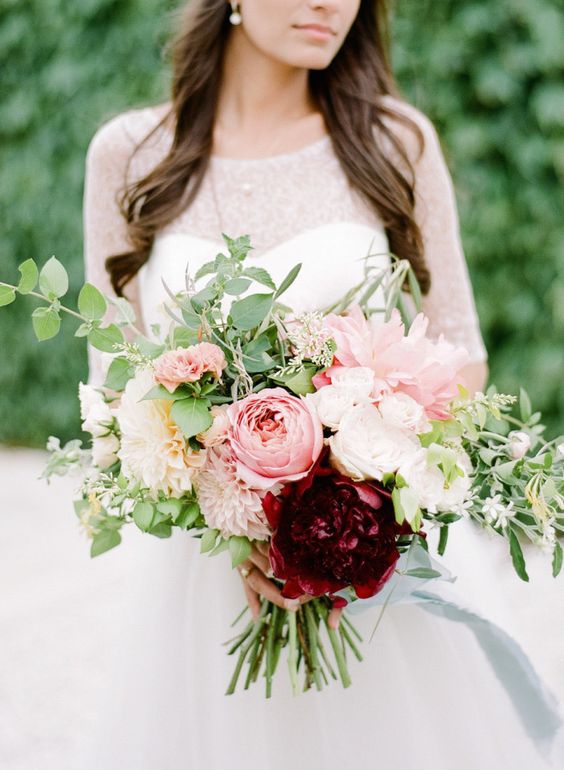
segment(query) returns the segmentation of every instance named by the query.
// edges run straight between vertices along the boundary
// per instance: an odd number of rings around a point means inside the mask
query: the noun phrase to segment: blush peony
[[[228,438],[237,459],[237,471],[240,479],[253,488],[260,490],[271,489],[275,483],[295,481],[306,475],[319,456],[323,446],[322,425],[312,405],[305,400],[291,395],[282,388],[262,390],[230,405],[227,410],[230,423]]]

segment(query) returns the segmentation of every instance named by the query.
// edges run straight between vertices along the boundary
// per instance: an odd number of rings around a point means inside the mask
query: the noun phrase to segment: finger
[[[271,571],[271,566],[268,558],[253,547],[248,559],[262,571],[266,574]]]
[[[240,575],[242,581],[245,594],[249,608],[250,608],[253,619],[257,619],[260,613],[260,599],[258,595],[248,584],[247,580]]]
[[[329,627],[336,630],[339,626],[341,615],[344,608],[333,607],[329,614],[328,621]]]
[[[268,557],[269,553],[270,543],[267,541],[255,541],[254,544],[259,551],[261,553],[265,556]]]
[[[246,579],[251,588],[258,593],[281,608],[289,610],[295,610],[299,605],[299,600],[287,599],[282,596],[279,589],[271,581],[267,579],[265,575],[257,569],[253,569]]]

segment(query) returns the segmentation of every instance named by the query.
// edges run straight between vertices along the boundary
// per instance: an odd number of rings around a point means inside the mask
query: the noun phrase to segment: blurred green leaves
[[[395,3],[393,64],[404,94],[435,121],[456,186],[463,238],[482,325],[490,355],[491,375],[501,390],[518,391],[521,384],[529,391],[535,408],[544,410],[549,431],[558,429],[558,414],[564,404],[564,351],[564,185],[564,14],[548,0],[466,1],[403,0]],[[101,122],[126,108],[167,99],[168,68],[160,52],[170,27],[174,0],[30,0],[26,3],[7,0],[0,10],[0,244],[2,276],[18,285],[18,266],[32,257],[41,265],[54,253],[69,273],[69,304],[73,305],[83,278],[81,215],[85,153],[90,139]],[[84,340],[65,333],[39,346],[28,318],[38,303],[29,296],[3,309],[0,319],[0,441],[40,445],[53,433],[66,440],[80,431],[75,384],[87,374]],[[100,312],[92,295],[92,315]],[[11,300],[6,291],[0,301]]]
[[[396,2],[394,66],[405,95],[429,115],[436,125],[456,187],[463,241],[472,278],[483,333],[490,355],[491,377],[503,391],[518,393],[521,384],[529,391],[535,408],[543,410],[550,433],[562,430],[564,359],[564,59],[564,14],[547,0],[507,0],[503,5],[481,0],[462,3],[451,0],[404,0]]]

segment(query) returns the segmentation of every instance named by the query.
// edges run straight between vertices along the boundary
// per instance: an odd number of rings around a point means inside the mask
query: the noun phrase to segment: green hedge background
[[[551,431],[561,431],[564,369],[564,192],[564,14],[547,0],[465,0],[395,0],[393,61],[397,77],[406,96],[430,116],[438,130],[456,185],[465,250],[471,273],[483,332],[490,355],[491,378],[504,390],[515,391],[521,383],[528,387],[536,407],[544,411]],[[0,276],[16,281],[18,264],[30,256],[42,262],[55,253],[70,269],[73,300],[83,279],[81,210],[85,152],[92,135],[103,120],[128,107],[160,101],[167,96],[168,68],[161,51],[172,24],[174,0],[30,0],[3,0],[0,16]],[[35,342],[29,317],[34,301],[20,301],[0,311],[0,442],[42,446],[50,433],[66,439],[79,431],[76,383],[87,375],[84,341],[73,337],[71,331],[40,345]]]

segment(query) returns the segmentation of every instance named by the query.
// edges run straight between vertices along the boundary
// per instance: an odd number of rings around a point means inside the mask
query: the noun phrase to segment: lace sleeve
[[[128,160],[134,148],[134,142],[126,128],[127,113],[123,113],[103,125],[94,136],[87,150],[83,214],[85,275],[87,280],[105,294],[115,296],[104,264],[107,257],[127,250],[131,247],[127,237],[126,223],[120,212],[117,200],[118,195],[125,185]],[[100,385],[105,377],[104,354],[88,344],[89,384]],[[134,304],[138,318],[137,283],[134,278],[125,289],[126,298]],[[113,307],[109,309],[106,320],[111,320]]]
[[[399,121],[388,118],[390,127],[402,142],[414,166],[415,176],[415,217],[422,234],[426,260],[431,276],[431,289],[423,299],[423,310],[429,319],[429,334],[436,338],[442,333],[450,342],[464,346],[469,351],[471,363],[487,361],[487,353],[482,339],[468,270],[461,242],[457,206],[453,183],[441,147],[435,127],[428,117],[417,108],[399,98],[386,95],[382,99],[386,105],[410,118],[421,129],[425,145],[420,156],[418,143],[412,130]],[[393,148],[386,142],[391,153],[396,156],[398,163],[403,164]]]
[[[453,182],[446,163],[435,128],[427,117],[419,113],[419,124],[425,137],[425,148],[415,167],[415,192],[416,196],[415,215],[423,236],[425,255],[431,276],[431,289],[423,299],[423,311],[429,317],[429,334],[435,337],[442,333],[449,341],[466,347],[473,363],[482,362],[487,359],[487,352],[482,339],[468,270],[461,241],[458,214]]]

